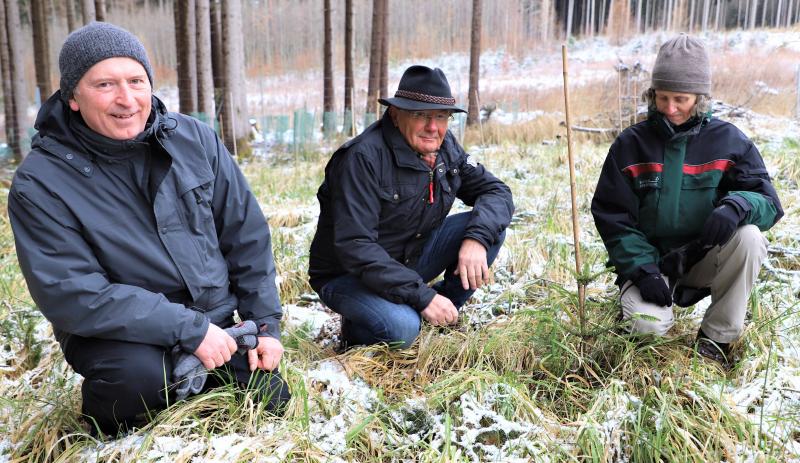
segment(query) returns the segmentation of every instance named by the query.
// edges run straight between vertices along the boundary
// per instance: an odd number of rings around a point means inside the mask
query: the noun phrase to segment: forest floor
[[[760,65],[738,83],[727,83],[720,96],[728,109],[719,115],[741,128],[759,146],[787,214],[769,233],[769,255],[751,299],[746,331],[733,350],[737,363],[728,371],[693,354],[692,343],[707,302],[676,311],[676,324],[666,338],[637,342],[619,333],[617,290],[605,265],[607,256],[592,221],[588,206],[610,140],[580,134],[575,149],[582,251],[588,277],[586,326],[578,324],[566,147],[558,123],[564,112],[556,105],[536,107],[560,92],[560,51],[536,52],[527,57],[500,59],[502,50],[485,53],[482,94],[498,105],[488,124],[463,136],[466,149],[512,188],[517,209],[503,249],[494,266],[494,282],[476,293],[464,308],[458,326],[442,329],[426,326],[411,349],[359,348],[337,354],[339,323],[337,316],[322,306],[306,282],[307,256],[318,213],[315,192],[335,142],[321,140],[299,152],[268,142],[263,153],[242,165],[270,223],[284,315],[282,340],[287,350],[281,368],[294,396],[284,417],[269,417],[250,397],[225,388],[181,402],[158,414],[148,426],[116,439],[91,437],[79,413],[81,378],[66,365],[49,326],[34,307],[18,269],[8,220],[0,220],[0,282],[0,461],[146,461],[150,462],[295,461],[599,461],[724,461],[729,462],[800,461],[800,214],[800,126],[783,104],[795,97],[792,81],[776,70],[786,62],[800,63],[800,35],[791,31],[707,37],[719,69],[746,58]],[[662,36],[653,35],[614,45],[600,39],[576,42],[571,49],[576,93],[587,98],[573,102],[578,118],[606,127],[616,118],[616,61],[651,63]],[[297,82],[297,91],[286,88],[267,106],[287,112],[314,98],[311,82],[322,81],[311,72],[250,85],[276,95],[279,82]],[[460,94],[466,81],[465,56],[448,55],[421,61],[443,68]],[[408,62],[392,64],[389,81],[396,82]],[[772,72],[760,73],[769,57],[776,59]],[[539,96],[522,104],[528,92]],[[168,88],[160,91],[171,106]],[[744,95],[735,88],[755,89]]]

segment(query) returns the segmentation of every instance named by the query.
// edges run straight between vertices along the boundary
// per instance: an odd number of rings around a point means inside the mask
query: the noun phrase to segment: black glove
[[[714,246],[719,245],[724,245],[731,237],[746,214],[735,203],[724,201],[721,205],[714,209],[704,224],[700,238],[700,242],[704,245]]]
[[[672,301],[671,292],[666,283],[660,274],[648,273],[643,273],[634,283],[640,291],[643,300],[661,306],[672,306]]]

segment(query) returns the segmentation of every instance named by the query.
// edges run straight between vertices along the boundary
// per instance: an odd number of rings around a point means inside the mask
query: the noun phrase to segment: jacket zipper
[[[429,172],[429,183],[428,187],[429,193],[428,204],[433,204],[434,202],[434,182],[433,184],[434,172],[432,168]]]

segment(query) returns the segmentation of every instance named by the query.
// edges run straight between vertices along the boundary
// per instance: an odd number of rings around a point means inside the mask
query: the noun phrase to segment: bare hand
[[[279,340],[271,337],[259,336],[256,348],[248,351],[248,358],[250,371],[255,371],[256,368],[266,371],[272,371],[277,369],[284,350],[282,345]]]
[[[455,324],[458,320],[458,311],[451,301],[447,298],[441,295],[437,294],[425,309],[421,311],[421,316],[433,326],[443,326]]]
[[[232,354],[236,352],[237,348],[235,340],[217,325],[210,323],[206,334],[203,340],[193,354],[200,359],[205,368],[209,370],[219,367],[230,361]]]
[[[463,240],[459,253],[457,269],[454,274],[460,276],[461,282],[464,290],[470,289],[474,290],[489,282],[490,274],[487,262],[486,249],[479,241],[469,238]]]

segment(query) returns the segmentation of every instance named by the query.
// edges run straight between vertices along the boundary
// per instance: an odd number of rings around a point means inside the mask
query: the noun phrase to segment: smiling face
[[[697,95],[688,93],[683,93],[661,90],[655,90],[655,101],[657,111],[665,115],[671,123],[677,126],[683,124],[691,117],[694,106],[697,100]]]
[[[79,111],[89,128],[106,137],[117,140],[126,140],[134,138],[143,131],[150,114],[152,90],[146,71],[138,61],[125,57],[114,57],[98,62],[87,71],[79,81],[69,102],[70,108],[74,111]]]
[[[393,106],[389,108],[391,119],[411,148],[423,155],[427,155],[437,152],[442,143],[447,131],[450,112],[445,110],[417,111],[406,111]]]

